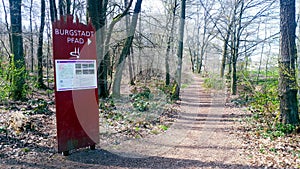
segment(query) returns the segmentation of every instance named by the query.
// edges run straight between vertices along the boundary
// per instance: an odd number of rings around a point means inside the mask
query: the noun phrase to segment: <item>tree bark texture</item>
[[[223,78],[224,76],[226,66],[226,62],[228,55],[228,48],[229,44],[228,44],[230,37],[233,21],[232,20],[234,19],[231,19],[230,23],[227,28],[226,32],[226,36],[224,40],[224,43],[222,55],[221,68],[220,73],[220,77]]]
[[[34,53],[33,38],[33,32],[32,17],[32,12],[33,4],[33,0],[30,0],[30,4],[29,15],[30,26],[29,24],[30,30],[30,51],[31,63],[30,68],[31,66],[31,71],[33,74],[34,70]]]
[[[134,71],[132,67],[132,62],[131,58],[134,56],[130,54],[133,53],[133,49],[131,46],[131,53],[129,50],[128,55],[128,61],[129,77],[130,81],[128,82],[132,85],[136,84],[134,82],[134,75],[133,73]],[[126,32],[128,36],[129,34],[129,25],[130,19],[128,15],[127,14],[125,18],[126,24]],[[124,0],[125,7],[126,6],[128,6],[128,0]]]
[[[132,22],[131,22],[129,34],[125,42],[124,48],[123,48],[119,59],[117,63],[116,71],[114,80],[113,85],[113,89],[112,93],[113,97],[119,97],[120,95],[120,89],[122,77],[122,71],[123,71],[126,58],[130,50],[130,48],[132,44],[136,28],[139,14],[141,9],[142,0],[137,0],[135,7],[133,16],[132,18]]]
[[[182,0],[181,3],[181,15],[180,22],[179,33],[179,37],[177,53],[178,61],[178,65],[176,73],[176,80],[177,84],[176,86],[175,93],[173,93],[173,98],[175,99],[179,99],[180,94],[181,82],[182,65],[183,49],[183,44],[184,32],[185,20],[185,16],[186,0]]]
[[[233,22],[234,21],[235,22],[234,29],[233,37],[232,56],[232,62],[231,87],[231,93],[232,95],[236,95],[237,93],[237,83],[238,79],[237,74],[237,62],[239,55],[240,40],[242,32],[242,19],[244,12],[244,6],[245,0],[240,0],[242,1],[235,2],[239,4],[237,4],[235,5],[234,16],[235,14]],[[237,19],[236,17],[237,13],[236,13],[238,5],[240,5],[240,9],[238,15]]]
[[[59,10],[60,17],[61,16],[65,15],[65,5],[64,0],[59,0],[58,4],[59,2],[58,6]]]
[[[172,45],[174,41],[174,37],[175,21],[177,5],[177,0],[175,0],[173,5],[172,7],[172,11],[170,15],[171,23],[171,28],[169,33],[168,34],[167,48],[166,52],[165,61],[165,67],[166,71],[165,80],[165,84],[166,86],[170,85],[170,70],[169,61],[171,49],[173,47]]]
[[[41,20],[39,32],[38,41],[37,57],[38,63],[38,75],[37,80],[39,89],[40,88],[45,88],[46,86],[44,85],[43,78],[43,37],[45,22],[45,0],[41,0]]]
[[[279,88],[280,110],[280,119],[282,123],[289,124],[299,124],[298,104],[297,97],[297,84],[295,74],[295,63],[297,55],[295,39],[296,39],[295,30],[296,32],[295,8],[295,0],[280,0],[280,47],[279,70],[280,77],[279,82]]]
[[[98,93],[99,97],[104,98],[106,98],[108,95],[107,75],[108,69],[107,61],[107,56],[104,52],[105,48],[104,44],[105,42],[105,37],[106,33],[105,29],[106,15],[108,0],[102,0],[96,1],[92,0],[88,0],[88,15],[90,18],[96,30],[97,51],[97,58],[98,66],[97,70],[98,74]]]
[[[51,22],[53,22],[57,20],[57,12],[55,0],[49,0],[50,8],[50,9]]]
[[[12,99],[17,100],[21,100],[25,98],[24,92],[25,78],[25,62],[23,54],[23,47],[22,26],[22,22],[21,7],[22,1],[20,0],[9,0],[10,8],[11,30],[12,45],[13,61],[13,72],[12,83],[11,90],[12,88],[11,95]]]

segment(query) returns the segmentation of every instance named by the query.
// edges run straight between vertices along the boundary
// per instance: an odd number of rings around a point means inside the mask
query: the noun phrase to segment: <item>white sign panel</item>
[[[97,88],[97,77],[96,60],[55,60],[56,82],[56,87],[57,91],[79,90],[86,89],[92,89]]]

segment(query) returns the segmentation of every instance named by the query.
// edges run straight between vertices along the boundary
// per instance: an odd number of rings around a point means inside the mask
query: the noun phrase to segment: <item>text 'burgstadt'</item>
[[[67,43],[78,44],[84,44],[85,42],[85,41],[84,37],[88,37],[87,38],[94,36],[94,31],[75,30],[71,29],[72,30],[66,29],[55,29],[54,31],[55,35],[67,36]]]

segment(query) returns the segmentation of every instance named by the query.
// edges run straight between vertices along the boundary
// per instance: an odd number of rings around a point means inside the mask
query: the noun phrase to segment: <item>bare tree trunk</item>
[[[234,44],[233,40],[234,42],[233,38],[234,36],[232,32],[231,34],[231,40],[230,45],[231,43],[230,47],[231,45],[230,54],[227,59],[228,66],[227,79],[230,80],[231,80],[232,65],[232,60],[234,51],[233,53]],[[230,86],[231,88],[231,83]]]
[[[66,0],[66,14],[69,15],[71,14],[71,0]]]
[[[197,43],[196,48],[196,68],[197,74],[199,69],[200,69],[200,51],[199,53],[200,49],[200,27],[201,29],[200,25],[201,24],[197,25],[197,31],[196,40],[197,38],[196,43],[197,41],[196,45]],[[200,5],[198,5],[197,8],[197,17],[196,22],[199,23],[200,23]]]
[[[135,85],[133,75],[132,61],[131,56],[133,56],[129,54],[128,57],[128,62],[129,76],[129,81],[130,85]]]
[[[166,50],[165,64],[166,74],[165,81],[165,85],[170,85],[170,70],[169,63],[170,53],[172,46],[172,45],[174,41],[174,37],[175,21],[177,5],[177,0],[175,0],[173,5],[175,5],[172,8],[172,12],[170,16],[171,16],[171,28],[169,33],[168,34],[167,51]]]
[[[224,40],[223,48],[222,59],[221,64],[221,68],[220,77],[223,78],[224,76],[224,74],[226,66],[226,60],[228,56],[228,45],[230,44],[228,44],[231,32],[232,26],[232,21],[230,21],[230,25],[229,23],[226,33],[226,36]]]
[[[184,35],[185,19],[186,1],[187,0],[182,0],[181,3],[181,16],[180,20],[179,35],[178,48],[177,53],[178,61],[178,65],[176,73],[176,81],[177,83],[175,93],[173,93],[173,99],[179,99],[180,94],[181,82],[182,63],[183,49],[183,41]]]
[[[105,49],[105,39],[106,31],[105,29],[106,15],[108,0],[100,0],[98,1],[88,0],[87,4],[88,4],[87,8],[88,12],[88,16],[90,17],[93,24],[96,30],[97,51],[97,55],[98,69],[97,68],[98,76],[98,93],[99,97],[104,98],[105,98],[109,95],[107,81],[107,74],[108,70],[107,59],[108,55],[104,53]]]
[[[133,60],[133,49],[132,46],[129,53],[130,53],[128,56],[129,75],[130,83],[129,81],[130,85],[135,85],[134,78],[134,74],[133,63],[132,58]]]
[[[300,33],[300,13],[298,12],[297,18],[298,34],[297,34],[299,37]],[[300,59],[296,59],[298,60],[296,61],[298,73],[296,74],[298,75],[297,78],[300,79],[300,72],[299,74],[300,70]],[[300,38],[298,37],[296,41],[297,43],[297,54],[299,57],[300,47]],[[297,4],[298,6],[298,11],[300,10],[300,4],[299,0]],[[300,95],[300,90],[298,90],[298,95]],[[300,99],[298,96],[298,101],[299,103],[299,99]]]
[[[239,54],[240,38],[241,34],[242,24],[241,22],[244,10],[244,0],[243,0],[236,2],[239,3],[241,3],[239,14],[237,19],[238,23],[237,22],[234,28],[234,38],[233,42],[234,42],[232,58],[232,66],[231,87],[231,93],[232,95],[236,95],[237,93],[237,70],[236,65],[237,67],[237,61]],[[238,6],[237,4],[235,5]],[[236,21],[235,18],[234,20]]]
[[[57,12],[55,0],[49,0],[50,8],[51,22],[53,22],[57,20]]]
[[[31,71],[33,74],[34,70],[34,55],[33,51],[34,53],[33,40],[33,30],[32,26],[33,28],[32,21],[32,12],[33,4],[33,0],[30,0],[29,16],[30,26],[29,24],[30,28],[30,46],[31,62]]]
[[[133,78],[133,73],[132,62],[131,57],[131,53],[129,50],[128,55],[128,61],[129,77],[129,81],[130,85],[134,85],[135,84]],[[129,35],[129,25],[130,19],[128,15],[127,14],[125,18],[126,22],[126,31],[128,37]],[[128,0],[124,0],[124,3],[127,8],[128,5]],[[133,52],[132,50],[134,49],[132,47],[129,49]]]
[[[99,76],[98,81],[99,81],[103,82],[99,85],[100,90],[99,91],[99,96],[104,98],[108,96],[110,87],[108,86],[107,79],[109,72],[112,74],[111,58],[109,50],[109,46],[111,38],[112,32],[113,34],[113,29],[116,23],[118,23],[123,17],[127,15],[130,8],[132,4],[133,0],[130,0],[127,7],[126,8],[123,12],[123,13],[118,15],[114,18],[113,19],[109,26],[107,31],[106,36],[103,54],[104,52],[104,57],[102,60],[100,57],[100,61],[103,63],[99,65],[107,67],[104,69],[102,68],[101,70],[105,70],[101,72],[106,74],[106,76],[102,75],[103,76]],[[105,28],[100,28],[103,29]]]
[[[43,82],[43,37],[45,22],[45,0],[41,0],[41,20],[39,33],[38,40],[37,59],[38,57],[38,73],[37,77],[38,87],[43,89],[46,88],[46,87]]]
[[[194,68],[195,62],[195,55],[190,46],[189,48],[190,58],[192,67],[191,67],[193,74],[195,72]]]
[[[59,5],[59,13],[61,16],[66,15],[70,15],[71,13],[71,0],[60,0],[58,1]],[[53,3],[55,3],[54,1]]]
[[[123,71],[126,58],[130,50],[130,48],[132,44],[136,28],[137,24],[138,17],[141,9],[142,0],[137,0],[134,11],[130,28],[129,36],[127,38],[125,42],[125,44],[120,56],[119,60],[117,64],[115,76],[113,85],[113,89],[112,93],[113,97],[120,97],[120,88],[122,77],[122,71]]]
[[[17,100],[21,100],[25,98],[26,97],[25,92],[25,87],[24,89],[25,83],[25,62],[23,54],[23,47],[22,26],[22,20],[21,9],[22,1],[20,0],[9,0],[10,8],[11,31],[12,42],[13,64],[14,71],[12,76],[12,84],[11,90],[12,88],[11,95],[12,99]]]
[[[281,48],[280,52],[279,67],[279,72],[280,76],[279,83],[279,88],[280,110],[280,119],[282,123],[295,125],[299,124],[298,104],[297,95],[297,84],[295,74],[295,63],[297,56],[296,46],[295,41],[296,37],[295,32],[296,28],[295,13],[295,0],[280,0],[280,31],[281,35],[280,42]]]
[[[208,11],[205,10],[204,17],[204,22],[203,33],[201,42],[202,42],[200,49],[199,57],[199,61],[198,65],[199,64],[198,68],[197,73],[201,74],[203,63],[204,56],[205,52],[206,44],[207,46],[206,41],[206,37],[207,27]]]
[[[233,57],[232,64],[232,70],[231,74],[232,72],[231,83],[231,93],[232,95],[236,95],[237,93],[237,66],[236,68],[237,60],[234,58],[236,57]]]
[[[101,58],[98,59],[100,63],[100,65],[98,68],[98,87],[99,97],[106,98],[109,96],[108,86],[107,81],[107,76],[109,63],[107,63],[108,61],[108,55],[106,55],[105,50],[105,46],[106,27],[105,29],[106,21],[106,16],[107,10],[108,0],[101,0],[100,3],[100,16],[99,20],[100,24],[100,29],[99,29],[96,31],[100,33],[97,36],[98,43],[99,41],[100,46],[97,51],[99,54],[97,55]]]
[[[64,0],[60,0],[58,1],[59,5],[58,3],[59,13],[60,17],[61,16],[65,15],[66,11],[65,13],[65,7]]]
[[[131,56],[132,62],[132,67],[133,73],[133,77],[132,82],[133,80],[133,86],[136,79],[136,73],[135,60],[133,47],[130,48],[133,48],[131,50],[131,54],[132,58]]]
[[[233,44],[234,44],[232,49],[231,66],[232,66],[231,69],[231,93],[232,95],[236,95],[237,91],[237,71],[236,67],[238,55],[238,44],[237,44],[238,42],[236,30],[234,32]],[[237,29],[236,27],[235,29]]]
[[[47,22],[47,47],[47,65],[46,63],[47,67],[46,71],[47,81],[47,88],[51,87],[50,86],[49,79],[49,71],[51,68],[51,61],[52,59],[50,58],[51,54],[51,47],[50,42],[51,44],[50,40],[51,42],[51,29],[50,24],[51,23]],[[49,99],[50,97],[50,93],[47,92]],[[52,17],[50,16],[49,18],[49,12],[48,14],[48,19]]]
[[[142,57],[142,26],[141,13],[138,15],[140,15],[139,20],[139,39],[138,37],[139,41],[139,51],[138,62],[138,66],[139,68],[138,73],[141,73],[142,71],[142,65],[143,65],[141,57]]]

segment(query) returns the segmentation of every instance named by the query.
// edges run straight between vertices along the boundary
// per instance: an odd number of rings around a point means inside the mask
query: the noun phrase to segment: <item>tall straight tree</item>
[[[132,60],[133,58],[133,47],[130,52],[129,52],[127,57],[128,59],[128,63],[129,75],[130,83],[131,85],[135,85],[134,80],[133,76],[134,77],[133,73],[134,73]],[[128,36],[129,34],[129,25],[130,19],[128,15],[127,14],[125,18],[126,24],[126,32]],[[129,6],[128,5],[128,0],[124,0],[125,7]]]
[[[170,68],[169,61],[171,50],[173,46],[172,47],[174,40],[174,34],[176,15],[176,10],[178,5],[177,4],[177,0],[172,0],[171,3],[172,3],[171,6],[170,11],[171,9],[170,16],[171,23],[170,30],[168,32],[167,42],[167,46],[165,60],[165,67],[166,71],[165,80],[165,84],[166,86],[170,85]]]
[[[31,53],[30,51],[31,57],[31,71],[33,74],[34,70],[34,52],[33,37],[33,32],[32,17],[33,1],[34,0],[30,0],[29,16],[30,26],[29,25],[30,29],[30,49]]]
[[[220,72],[220,77],[223,78],[224,76],[226,64],[226,62],[228,55],[228,49],[229,45],[228,41],[229,42],[232,29],[234,18],[235,10],[234,11],[231,15],[232,15],[229,21],[228,25],[226,29],[224,40],[222,55],[221,67]]]
[[[176,79],[177,83],[175,93],[173,93],[173,98],[175,99],[179,99],[181,84],[181,80],[182,66],[183,48],[184,29],[185,23],[185,18],[186,12],[185,14],[186,4],[186,0],[182,0],[181,3],[181,14],[179,29],[179,38],[177,52],[178,61],[178,65],[176,73]]]
[[[131,46],[133,42],[134,35],[136,30],[139,13],[140,13],[141,9],[142,0],[137,0],[135,6],[133,15],[128,37],[127,37],[123,48],[117,64],[116,72],[113,84],[113,89],[112,93],[113,97],[119,97],[120,95],[120,88],[122,77],[122,72],[124,68],[125,60],[128,55],[128,54],[130,51]]]
[[[11,90],[12,88],[11,95],[12,99],[17,100],[21,100],[25,98],[24,92],[25,80],[25,62],[23,54],[23,47],[22,26],[22,20],[21,9],[22,1],[20,0],[9,0],[10,9],[11,31],[12,48],[13,60],[12,64],[14,72],[12,74],[12,81]]]
[[[245,0],[237,0],[235,1],[234,16],[234,20],[233,18],[234,24],[233,23],[234,26],[232,36],[232,40],[233,44],[231,50],[231,56],[232,54],[231,61],[232,66],[231,69],[231,93],[232,95],[236,95],[237,93],[237,79],[238,81],[237,72],[237,60],[238,62],[240,43],[243,26],[242,28],[242,20],[245,9],[244,11]],[[239,10],[236,8],[239,7]]]
[[[38,40],[37,58],[38,62],[38,74],[37,79],[38,87],[40,88],[44,88],[46,87],[43,82],[43,37],[45,22],[45,0],[41,0],[41,20],[39,33]]]
[[[51,22],[53,22],[57,20],[57,13],[56,4],[54,0],[49,0],[50,8],[50,9]]]
[[[299,124],[298,104],[297,97],[297,84],[295,74],[295,63],[297,55],[295,39],[296,39],[295,31],[296,31],[295,6],[295,0],[280,0],[280,47],[279,70],[280,75],[279,84],[279,89],[280,109],[280,113],[281,122],[287,124],[295,124],[293,125]]]
[[[108,91],[107,76],[108,69],[107,60],[107,56],[104,52],[105,48],[105,36],[106,32],[105,30],[106,18],[106,14],[108,2],[108,0],[101,0],[97,1],[93,0],[88,0],[87,3],[88,16],[91,20],[96,30],[97,49],[97,53],[98,71],[97,69],[98,75],[98,93],[99,97],[104,98],[108,97],[109,93]]]

